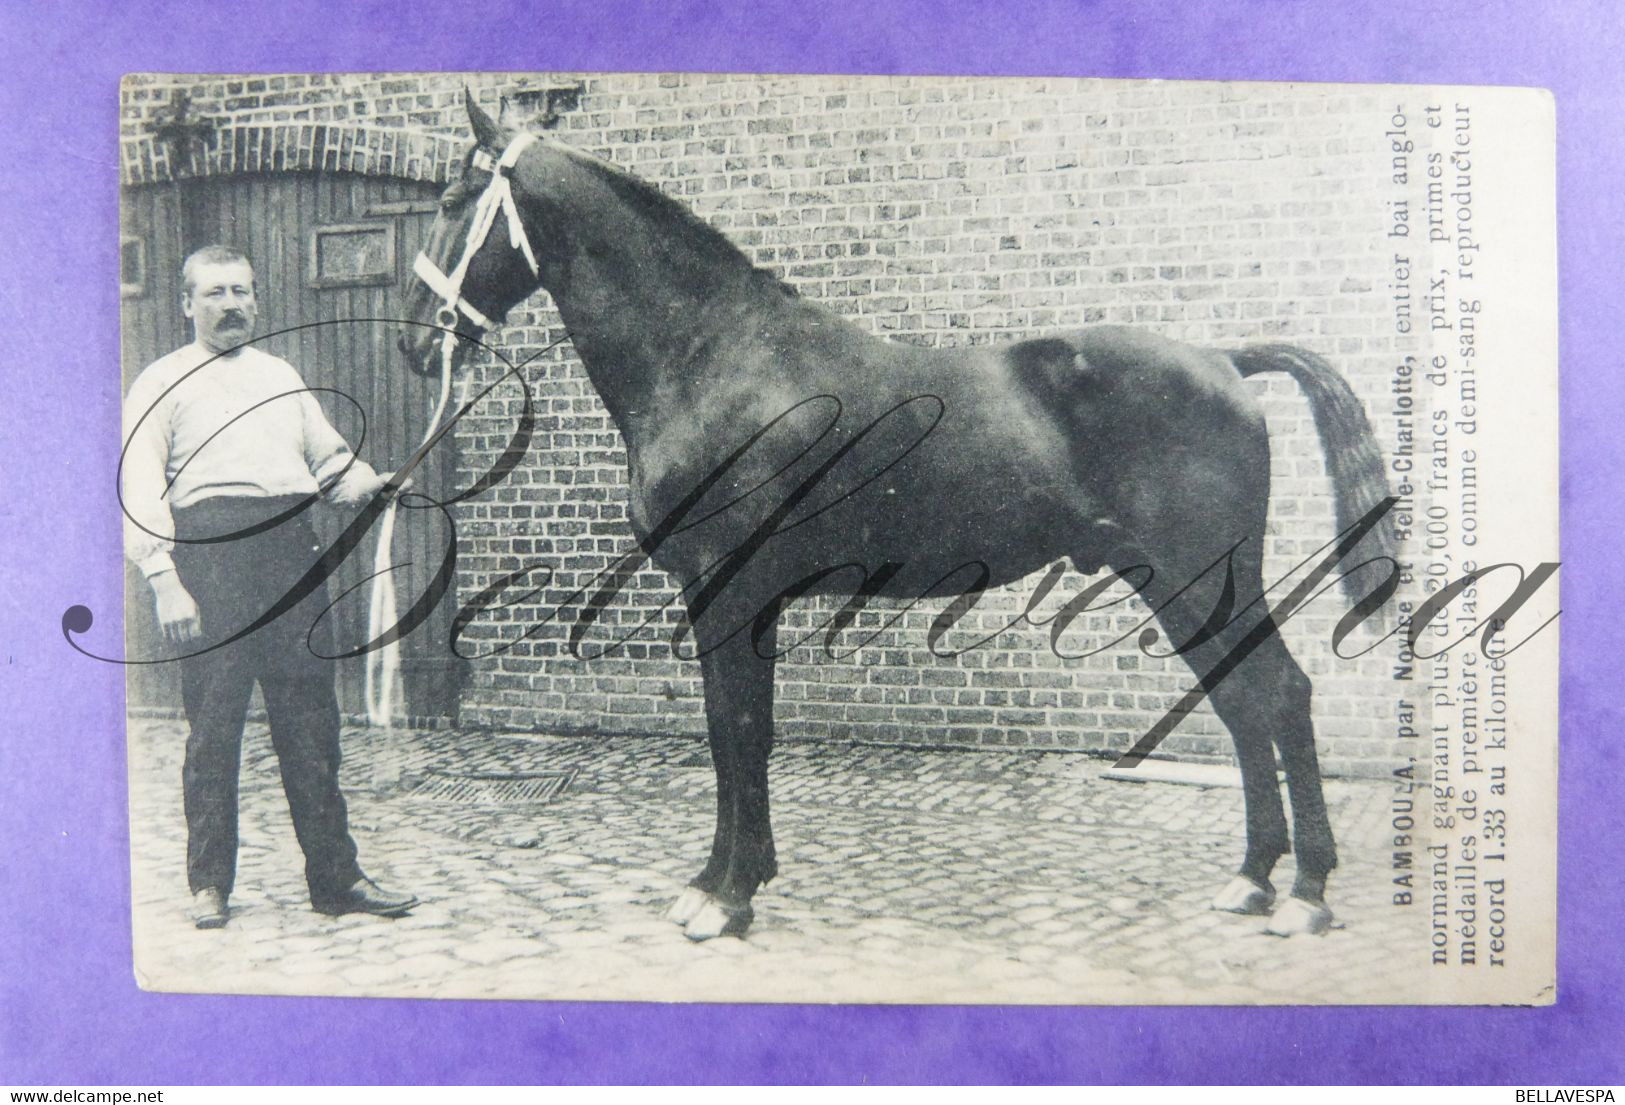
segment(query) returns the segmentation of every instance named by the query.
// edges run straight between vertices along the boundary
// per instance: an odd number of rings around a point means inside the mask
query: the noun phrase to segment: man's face
[[[257,315],[253,272],[248,263],[234,262],[201,264],[196,267],[192,285],[183,292],[183,312],[193,322],[196,339],[213,352],[220,353],[246,342],[252,334]]]

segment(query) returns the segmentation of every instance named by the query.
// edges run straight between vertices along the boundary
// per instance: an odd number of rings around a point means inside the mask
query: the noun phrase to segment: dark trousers
[[[273,744],[297,839],[305,855],[307,884],[313,898],[332,897],[361,878],[339,782],[340,722],[333,661],[318,657],[332,652],[327,624],[316,620],[328,604],[325,586],[269,624],[230,644],[220,644],[274,607],[315,560],[316,537],[304,513],[256,535],[218,543],[188,544],[187,540],[235,533],[298,500],[216,497],[175,512],[177,542],[174,558],[181,581],[198,605],[205,638],[185,651],[207,650],[181,661],[182,693],[189,731],[182,777],[188,833],[188,876],[192,892],[214,887],[229,895],[234,883],[238,837],[238,783],[244,722],[254,683],[261,686]]]

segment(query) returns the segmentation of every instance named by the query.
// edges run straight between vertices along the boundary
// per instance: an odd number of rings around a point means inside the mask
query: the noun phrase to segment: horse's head
[[[458,335],[453,358],[460,361],[475,338],[504,320],[508,311],[539,285],[538,240],[522,209],[524,198],[514,179],[514,166],[535,138],[493,121],[465,90],[465,103],[475,141],[463,160],[459,174],[441,196],[439,210],[425,246],[414,263],[414,277],[407,291],[406,318],[398,343],[418,372],[438,372],[444,336],[451,331]]]

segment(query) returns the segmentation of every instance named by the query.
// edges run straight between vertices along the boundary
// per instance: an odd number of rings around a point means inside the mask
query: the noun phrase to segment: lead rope
[[[373,642],[398,621],[397,593],[393,578],[392,547],[400,489],[385,507],[375,551],[369,607],[367,639]],[[398,636],[367,654],[364,682],[364,691],[369,724],[376,727],[385,727],[392,723],[395,693],[400,674],[400,645]],[[438,430],[450,397],[453,372],[453,352],[456,342],[455,334],[449,331],[443,336],[439,395],[430,415],[428,425],[418,450],[425,448]],[[459,410],[466,401],[467,376],[460,385]]]
[[[468,266],[487,238],[499,213],[506,215],[510,246],[521,252],[534,275],[540,268],[524,228],[511,187],[509,172],[525,149],[537,139],[533,134],[519,133],[494,162],[484,151],[476,151],[472,163],[493,173],[475,208],[460,261],[449,276],[443,273],[426,254],[419,252],[414,262],[414,274],[446,301],[436,317],[442,326],[440,389],[418,452],[426,448],[438,431],[451,395],[457,318],[460,312],[484,330],[494,329],[493,323],[462,296],[462,285]],[[392,547],[400,488],[385,507],[375,551],[368,617],[368,641],[375,641],[398,622],[398,608],[392,561]],[[364,687],[369,725],[387,728],[393,721],[395,692],[400,676],[400,647],[398,637],[367,653]],[[466,407],[468,375],[459,383],[458,410]]]

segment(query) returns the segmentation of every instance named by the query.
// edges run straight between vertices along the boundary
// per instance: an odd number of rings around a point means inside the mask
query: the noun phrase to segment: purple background
[[[9,0],[0,13],[0,380],[4,380],[0,533],[0,1083],[841,1081],[1066,1082],[1625,1082],[1621,983],[1618,644],[1610,539],[1621,531],[1617,280],[1621,270],[1621,17],[1610,3],[1225,3],[942,3],[863,0],[529,4],[398,3],[243,5],[129,2],[122,5]],[[1562,326],[1564,585],[1559,1003],[1547,1009],[1126,1009],[664,1006],[238,998],[143,994],[132,981],[121,673],[70,651],[57,627],[63,609],[82,602],[101,615],[89,641],[116,647],[122,581],[116,505],[109,482],[117,447],[117,82],[124,71],[500,69],[1049,75],[1527,85],[1552,88],[1558,103]]]

